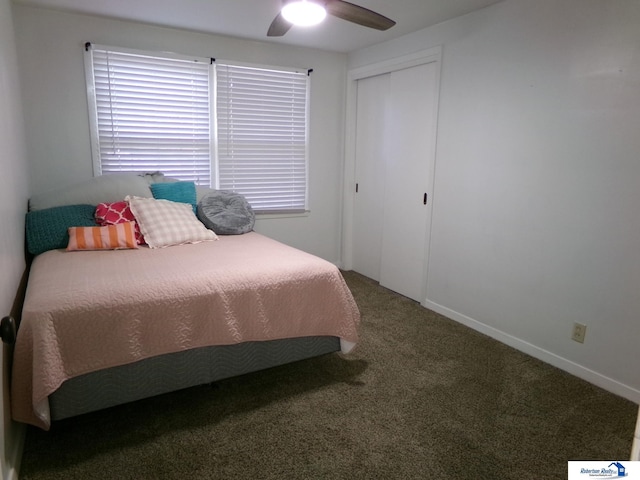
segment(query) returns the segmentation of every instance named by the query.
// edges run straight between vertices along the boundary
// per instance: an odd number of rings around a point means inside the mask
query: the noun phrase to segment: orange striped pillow
[[[99,250],[128,249],[139,248],[135,238],[135,221],[130,221],[114,225],[90,227],[69,227],[68,231],[69,235],[69,242],[67,247],[67,251],[83,250]]]

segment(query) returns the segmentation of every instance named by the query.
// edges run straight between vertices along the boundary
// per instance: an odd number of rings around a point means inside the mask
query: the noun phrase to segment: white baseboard
[[[640,405],[640,391],[562,357],[482,323],[474,319],[426,299],[423,306],[488,336],[498,341],[551,365],[567,372],[612,393],[627,399]]]
[[[25,424],[21,424],[13,422],[11,430],[13,434],[11,439],[5,438],[5,442],[9,443],[10,445],[5,454],[6,458],[7,471],[2,472],[4,480],[19,480],[19,472],[22,460],[27,429]]]

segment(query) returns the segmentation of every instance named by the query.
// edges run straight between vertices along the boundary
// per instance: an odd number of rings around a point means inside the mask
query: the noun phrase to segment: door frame
[[[438,114],[441,68],[442,46],[437,46],[410,54],[352,69],[347,72],[347,81],[345,131],[345,160],[343,178],[342,242],[341,247],[342,254],[341,267],[350,271],[353,267],[353,227],[356,175],[356,136],[357,96],[358,80],[420,65],[436,62],[437,73],[436,78],[433,131],[434,139],[432,158],[431,184],[429,186],[429,194],[430,200],[427,205],[429,218],[432,219],[435,173]],[[431,225],[425,247],[425,257],[427,261],[427,266],[424,270],[423,287],[423,306],[426,299],[426,287],[431,230]]]

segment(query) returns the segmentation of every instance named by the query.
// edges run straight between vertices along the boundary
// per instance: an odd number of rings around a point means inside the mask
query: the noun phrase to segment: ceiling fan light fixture
[[[287,21],[297,26],[311,26],[316,25],[323,21],[327,13],[324,7],[317,3],[305,0],[296,0],[285,5],[282,9],[281,14]]]

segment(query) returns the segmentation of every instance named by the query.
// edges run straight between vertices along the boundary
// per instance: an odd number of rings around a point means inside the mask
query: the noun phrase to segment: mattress
[[[332,336],[340,339],[342,351],[346,353],[356,344],[359,313],[356,304],[337,267],[319,258],[252,232],[244,235],[220,237],[218,241],[156,249],[142,248],[133,250],[72,252],[53,250],[37,256],[32,264],[21,321],[14,352],[12,383],[12,413],[14,419],[48,429],[50,425],[49,396],[66,381],[86,374],[167,354],[209,346],[316,336]]]

